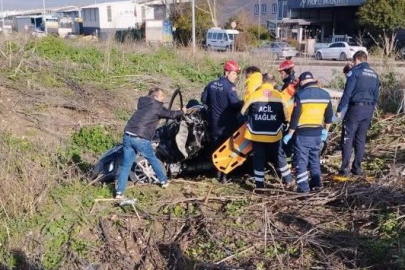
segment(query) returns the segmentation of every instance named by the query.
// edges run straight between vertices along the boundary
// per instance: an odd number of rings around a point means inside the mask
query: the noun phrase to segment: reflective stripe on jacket
[[[333,111],[331,103],[331,99],[328,92],[318,87],[315,82],[302,86],[304,87],[296,93],[295,98],[295,105],[291,120],[290,128],[298,131],[302,129],[318,129],[318,132],[313,132],[307,131],[314,135],[319,133],[319,136],[324,123],[330,123],[333,116]]]
[[[248,121],[247,128],[245,132],[245,138],[252,141],[261,142],[278,142],[282,137],[282,131],[283,123],[285,123],[289,117],[286,104],[280,92],[274,89],[273,85],[265,82],[261,87],[249,96],[242,109],[242,114],[248,114]]]

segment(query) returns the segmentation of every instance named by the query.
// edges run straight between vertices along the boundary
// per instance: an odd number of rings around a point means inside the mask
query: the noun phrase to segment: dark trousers
[[[357,174],[361,174],[361,164],[364,154],[366,139],[367,131],[370,125],[374,110],[374,105],[353,105],[348,108],[343,121],[343,125],[341,138],[342,158],[341,171],[347,172],[349,165],[351,157],[352,148],[354,148],[354,158],[351,169],[352,173]]]
[[[296,135],[294,143],[294,158],[293,162],[296,167],[296,174],[297,186],[298,192],[309,192],[311,188],[317,187],[321,187],[321,173],[320,162],[321,140],[321,136],[306,136]],[[310,174],[311,175],[307,174],[309,169]]]
[[[292,181],[292,177],[290,169],[286,161],[286,156],[283,150],[282,146],[281,141],[270,143],[256,142],[252,141],[253,157],[253,161],[254,177],[258,188],[264,187],[265,164],[269,161],[276,166],[280,173],[282,177],[284,183],[289,183]]]

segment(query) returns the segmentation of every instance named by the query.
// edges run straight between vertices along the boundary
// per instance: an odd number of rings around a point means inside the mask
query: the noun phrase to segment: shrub
[[[86,149],[91,151],[96,154],[99,154],[104,152],[110,148],[114,146],[114,140],[110,133],[111,131],[101,126],[96,126],[94,127],[84,127],[79,130],[79,132],[73,134],[72,139],[74,146],[80,149]]]

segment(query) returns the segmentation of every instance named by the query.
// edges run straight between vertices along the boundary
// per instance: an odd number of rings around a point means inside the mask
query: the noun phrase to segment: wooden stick
[[[255,246],[251,246],[251,247],[245,249],[239,252],[235,252],[235,253],[215,263],[215,264],[219,264],[229,260],[238,255],[240,255],[248,251],[252,250]]]
[[[206,205],[208,201],[209,195],[211,194],[213,187],[214,186],[211,186],[206,196],[204,201],[204,205]]]

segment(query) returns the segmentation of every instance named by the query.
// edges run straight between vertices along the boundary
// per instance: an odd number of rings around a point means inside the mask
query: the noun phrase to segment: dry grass
[[[0,92],[0,114],[2,118],[0,126],[0,215],[4,231],[0,239],[3,251],[1,260],[6,269],[16,264],[9,260],[13,253],[21,255],[26,264],[19,264],[20,269],[142,269],[384,269],[403,268],[404,253],[402,244],[404,211],[403,178],[405,153],[402,128],[405,119],[401,115],[378,120],[368,146],[370,157],[366,164],[374,166],[375,177],[371,179],[356,179],[351,182],[337,183],[329,172],[324,175],[325,191],[310,196],[306,201],[298,194],[284,190],[273,177],[267,178],[271,188],[260,194],[252,192],[252,186],[242,178],[235,179],[235,184],[220,185],[205,177],[176,181],[166,191],[152,185],[129,187],[129,194],[139,200],[136,206],[137,214],[131,206],[120,207],[110,200],[94,205],[95,200],[111,198],[114,185],[94,186],[79,183],[86,176],[68,158],[64,148],[73,132],[84,126],[111,124],[122,128],[126,121],[113,116],[117,107],[132,112],[136,98],[144,93],[137,83],[148,86],[158,84],[173,90],[173,85],[184,84],[184,99],[198,98],[205,85],[181,77],[178,81],[160,74],[134,74],[123,79],[111,75],[111,49],[119,50],[125,62],[126,52],[157,53],[160,49],[139,44],[89,43],[104,52],[101,67],[105,77],[103,82],[97,85],[73,80],[63,72],[56,72],[54,86],[44,85],[45,76],[38,80],[29,72],[37,70],[48,72],[54,68],[53,62],[37,56],[25,57],[23,48],[32,38],[22,35],[15,37],[1,37],[4,45],[0,53],[0,64],[8,70],[0,77],[3,87]],[[199,51],[194,55],[190,49],[181,48],[181,60],[200,70],[207,59],[217,64],[232,57],[245,65],[258,65],[263,71],[275,73],[278,62],[268,59],[252,57],[246,53],[224,53]],[[66,62],[68,72],[79,72],[87,66]],[[339,157],[330,157],[324,167],[331,173]],[[296,60],[303,68],[310,65],[310,59]],[[76,40],[74,46],[86,48],[89,42]],[[42,264],[52,259],[61,261],[51,266]],[[112,83],[116,88],[106,90],[103,84]],[[56,247],[60,234],[64,237],[61,245]],[[332,136],[338,139],[339,128]],[[15,50],[6,49],[15,43]],[[396,93],[391,99],[399,99]],[[58,233],[51,234],[51,228]]]

